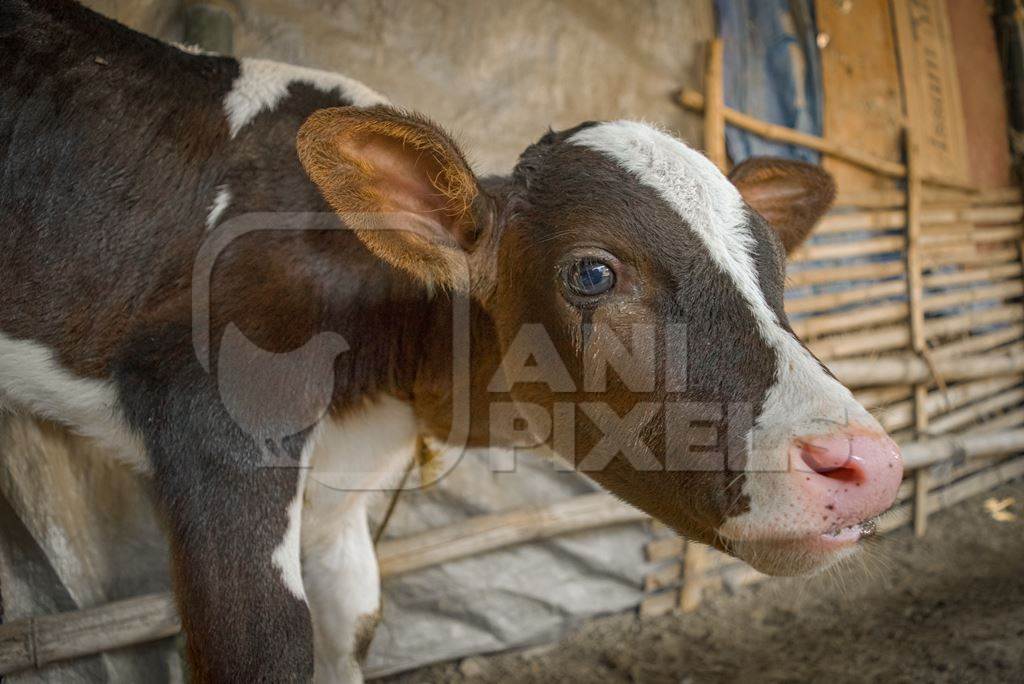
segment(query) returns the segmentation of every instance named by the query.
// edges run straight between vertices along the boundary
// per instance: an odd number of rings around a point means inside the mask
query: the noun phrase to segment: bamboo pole
[[[747,130],[767,139],[789,143],[815,150],[885,176],[900,178],[906,177],[907,170],[904,164],[885,160],[866,153],[860,152],[821,137],[805,133],[783,126],[765,121],[730,108],[725,108],[724,115],[726,122],[740,128]],[[705,96],[698,92],[685,88],[678,96],[678,101],[683,107],[698,112],[705,109]],[[943,178],[926,175],[921,179],[930,184],[960,190],[972,194],[978,190],[972,186],[955,183]]]
[[[961,382],[949,387],[945,391],[937,390],[929,393],[926,402],[926,407],[930,418],[936,417],[970,403],[992,396],[1009,389],[1024,381],[1024,376],[1016,374],[1005,376],[999,376],[978,380]]]
[[[991,243],[1014,242],[1024,238],[1024,230],[1021,226],[999,227],[979,227],[974,224],[947,224],[930,228],[928,234],[923,235],[921,239],[921,246],[931,251],[935,251],[957,247],[987,245]]]
[[[808,349],[819,358],[825,361],[846,357],[871,353],[877,353],[904,348],[910,344],[910,331],[906,324],[902,324],[883,328],[878,328],[859,333],[837,335],[812,341],[807,344]],[[893,384],[884,381],[877,384]]]
[[[1011,454],[987,458],[978,458],[967,460],[953,464],[939,464],[928,468],[931,476],[930,485],[933,492],[965,478],[970,475],[998,467],[1006,463],[1007,459],[1012,460],[1016,458],[1020,458],[1020,454],[1015,456]],[[902,483],[898,492],[897,503],[913,502],[913,489],[914,483],[910,478]]]
[[[830,259],[838,259],[901,252],[905,245],[905,238],[901,236],[887,236],[847,242],[805,245],[795,250],[789,257],[790,263]]]
[[[1009,278],[1020,278],[1023,272],[1021,263],[1011,263],[1001,265],[961,270],[956,272],[927,274],[924,278],[924,285],[930,288],[965,285],[981,282],[996,282]]]
[[[814,267],[787,273],[787,281],[792,286],[801,286],[848,281],[858,281],[897,276],[904,273],[904,264],[898,260],[889,262],[860,264],[845,266]]]
[[[924,536],[927,530],[928,508],[928,496],[931,486],[931,474],[930,470],[926,468],[918,469],[914,474],[913,522],[913,527],[914,535],[919,538]]]
[[[888,327],[871,329],[861,332],[843,334],[811,340],[807,345],[809,350],[824,361],[834,361],[841,358],[898,349],[911,344],[910,330],[905,324]],[[976,311],[969,311],[959,315],[927,320],[925,324],[926,335],[930,338],[966,333],[977,327],[1014,323],[1022,319],[1021,305],[1015,304]],[[895,381],[880,380],[875,384],[894,384]],[[878,360],[886,360],[893,357],[884,357]]]
[[[986,421],[978,425],[970,427],[963,432],[966,434],[985,434],[995,432],[1003,431],[1008,429],[1021,427],[1024,423],[1024,408],[1018,407],[1007,411],[1003,414]]]
[[[462,522],[402,539],[382,541],[377,550],[381,576],[387,577],[522,543],[544,539],[563,534],[645,520],[647,515],[605,493],[594,493],[545,506],[535,506],[498,514],[474,517]],[[54,662],[152,641],[176,634],[181,629],[170,594],[154,594],[83,610],[10,622],[0,626],[0,675],[34,667],[38,668]]]
[[[924,301],[923,308],[925,312],[935,311],[953,307],[990,301],[997,301],[1001,303],[1005,300],[1024,294],[1024,282],[1019,279],[982,287],[977,287],[930,296]]]
[[[922,224],[921,244],[930,248],[935,248],[954,244],[958,241],[970,244],[973,243],[976,230],[975,224],[967,222],[958,222],[929,225]]]
[[[906,167],[902,164],[885,160],[866,154],[857,152],[838,144],[820,137],[800,132],[790,128],[766,122],[727,107],[723,113],[726,122],[754,133],[768,139],[798,145],[821,152],[890,177],[905,177]],[[681,105],[694,111],[706,110],[705,96],[693,90],[682,90],[678,99]]]
[[[914,470],[959,457],[970,459],[975,458],[986,458],[1004,455],[1024,450],[1024,429],[1017,429],[997,433],[985,434],[959,435],[926,440],[907,445],[902,448],[902,453],[905,470]]]
[[[876,358],[856,358],[833,361],[827,365],[840,382],[849,387],[859,387],[913,384],[928,380],[931,372],[926,363],[915,355],[904,355]],[[970,357],[936,360],[936,371],[949,382],[1008,374],[1018,374],[1024,372],[1024,351],[1014,350]]]
[[[889,280],[855,288],[824,294],[801,297],[794,297],[785,299],[785,310],[790,314],[823,311],[857,303],[864,303],[901,294],[905,291],[906,287],[902,280]]]
[[[969,497],[990,489],[1002,483],[1024,475],[1024,458],[1019,458],[1008,462],[995,465],[942,489],[940,496],[929,497],[929,513],[933,513],[956,504]],[[912,506],[905,504],[888,511],[879,520],[876,530],[877,534],[884,534],[912,521]]]
[[[855,399],[866,409],[871,409],[881,407],[884,405],[908,399],[911,394],[910,388],[903,386],[888,387],[859,390],[854,393]]]
[[[933,421],[930,427],[931,434],[937,434],[948,433],[973,423],[980,422],[988,415],[1024,402],[1024,388],[1015,388],[993,396],[983,401],[953,411]]]
[[[922,208],[920,218],[922,226],[932,229],[950,226],[977,225],[987,227],[1007,227],[1019,224],[1024,215],[1024,205],[1013,205],[1004,207],[989,207],[967,206],[939,208],[931,206],[926,209]],[[905,206],[897,209],[871,210],[837,213],[833,213],[825,217],[815,228],[817,234],[838,234],[854,231],[877,231],[903,228],[907,222]],[[900,193],[900,197],[906,197],[905,193]]]
[[[704,145],[707,156],[720,170],[725,171],[727,162],[725,143],[725,113],[723,75],[723,42],[719,37],[710,41],[704,83],[707,104],[704,108]]]
[[[815,233],[824,234],[844,233],[854,231],[869,231],[890,230],[900,228],[905,224],[905,213],[901,210],[885,210],[883,211],[872,211],[837,213],[826,216],[814,229]]]
[[[640,511],[619,501],[608,494],[602,492],[577,497],[550,505],[529,507],[505,513],[473,517],[460,523],[403,539],[382,541],[378,547],[378,558],[382,576],[388,577],[506,547],[572,532],[644,520],[648,517]]]
[[[705,580],[705,568],[709,562],[710,549],[698,543],[687,541],[685,554],[683,561],[683,584],[680,592],[679,607],[682,612],[693,612],[699,605],[702,597]]]
[[[1018,342],[1024,335],[1024,324],[1017,323],[1008,325],[989,332],[983,333],[935,347],[933,353],[933,359],[941,359],[945,358],[975,355],[980,355],[1002,345],[1013,342]],[[1004,352],[1008,349],[1000,349]]]
[[[645,593],[653,593],[669,587],[679,582],[682,576],[682,568],[680,563],[673,563],[656,569],[649,573],[644,578],[644,584],[643,588]]]
[[[798,337],[805,339],[816,337],[832,333],[844,332],[891,322],[903,320],[908,316],[908,304],[904,302],[887,302],[885,303],[868,305],[840,313],[815,316],[792,322],[791,327]]]
[[[907,220],[906,245],[908,309],[912,351],[928,362],[924,321],[923,290],[920,245],[921,240],[922,184],[919,162],[919,151],[914,128],[908,125],[905,129],[905,154],[907,162],[907,203],[906,214]],[[927,523],[929,476],[926,468],[915,472],[914,534],[919,537],[925,534]],[[927,405],[927,381],[923,380],[914,384],[913,402],[915,435],[919,437],[927,433],[929,417]]]
[[[908,173],[907,190],[907,232],[906,239],[907,281],[912,348],[916,354],[921,355],[927,352],[924,321],[922,270],[920,258],[921,218],[921,200],[922,184],[918,161],[918,150],[915,130],[909,126],[905,130],[906,152]],[[924,419],[926,424],[926,413]]]
[[[1007,377],[1000,376],[981,380],[962,382],[950,387],[946,391],[936,390],[928,393],[924,400],[925,409],[930,420],[947,412],[952,412],[974,401],[991,398],[1019,384],[1024,378],[1019,375],[1011,375]],[[879,420],[884,429],[891,432],[913,425],[915,417],[914,393],[911,388],[907,399],[898,401],[886,407]],[[937,428],[933,423],[928,429],[928,434],[933,435],[949,431],[941,425]]]
[[[923,267],[930,267],[939,266],[974,265],[979,264],[992,265],[1010,262],[1018,258],[1018,252],[1016,248],[1010,248],[981,252],[979,252],[973,245],[970,249],[946,252],[940,251],[926,252],[923,256]]]
[[[974,328],[999,323],[1018,322],[1024,315],[1024,307],[1019,303],[981,310],[969,311],[958,315],[932,319],[925,322],[925,331],[928,338],[967,332]]]
[[[684,550],[684,541],[681,537],[675,536],[668,536],[653,540],[645,546],[645,560],[648,562],[656,562],[666,560],[672,558],[679,558],[682,554]]]
[[[924,199],[929,205],[958,204],[969,200],[973,206],[1012,204],[1022,202],[1024,195],[1019,187],[1009,187],[982,189],[974,193],[970,193],[950,188],[931,187],[925,188]],[[905,190],[867,190],[848,193],[840,192],[834,204],[838,207],[887,208],[905,207],[906,202]]]
[[[39,668],[51,663],[156,640],[172,636],[180,631],[180,622],[172,597],[168,594],[154,594],[115,602],[93,608],[14,621],[0,627],[0,675],[12,673],[28,668]]]

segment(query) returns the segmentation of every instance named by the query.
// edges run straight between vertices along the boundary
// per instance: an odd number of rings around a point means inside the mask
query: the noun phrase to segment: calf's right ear
[[[832,176],[816,165],[787,159],[766,157],[753,157],[739,164],[729,173],[729,178],[738,189],[746,202],[769,222],[779,236],[788,255],[808,237],[814,226],[832,205],[835,197],[835,184]]]
[[[475,177],[454,142],[439,127],[425,119],[384,105],[370,108],[343,107],[320,110],[311,115],[300,128],[297,140],[298,156],[311,180],[315,183],[328,203],[374,253],[393,265],[407,271],[428,283],[461,290],[469,289],[468,256],[474,252],[490,222],[488,204]]]

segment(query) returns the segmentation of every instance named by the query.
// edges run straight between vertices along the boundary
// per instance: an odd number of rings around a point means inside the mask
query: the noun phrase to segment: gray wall
[[[515,2],[476,0],[222,0],[236,18],[235,53],[239,56],[256,56],[337,71],[357,79],[390,97],[396,104],[426,113],[454,132],[480,172],[506,172],[524,147],[541,136],[547,127],[564,128],[586,120],[631,117],[657,122],[689,140],[699,142],[700,118],[684,112],[670,100],[679,87],[698,87],[705,43],[713,32],[712,0],[654,0],[623,2],[596,0],[522,0]],[[138,29],[173,41],[181,38],[180,0],[85,0],[87,4]]]
[[[664,125],[693,140],[699,132],[699,120],[671,103],[671,94],[682,86],[698,86],[704,46],[714,27],[710,1],[653,0],[615,3],[599,0],[522,0],[516,3],[487,0],[420,1],[252,0],[243,3],[235,43],[237,55],[265,57],[343,72],[386,94],[397,104],[427,113],[454,132],[481,172],[503,172],[510,168],[524,147],[541,136],[548,126],[562,129],[590,119],[641,117]]]

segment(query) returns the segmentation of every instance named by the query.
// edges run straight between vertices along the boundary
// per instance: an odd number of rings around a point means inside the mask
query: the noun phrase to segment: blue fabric
[[[716,0],[720,36],[723,40],[724,99],[727,106],[760,119],[816,135],[822,135],[823,107],[821,68],[816,39],[816,27],[812,0]],[[779,156],[816,163],[819,157],[817,152],[793,145],[774,142],[728,125],[725,139],[730,157],[736,164],[752,156]]]

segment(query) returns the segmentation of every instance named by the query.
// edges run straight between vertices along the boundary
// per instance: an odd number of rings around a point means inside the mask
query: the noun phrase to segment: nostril
[[[844,482],[861,483],[865,478],[864,470],[859,459],[848,452],[840,453],[828,448],[803,442],[799,444],[801,458],[806,466],[815,473],[837,481]]]
[[[847,482],[859,484],[864,480],[863,473],[860,469],[853,467],[841,467],[827,470],[815,471],[820,475],[841,482]]]

